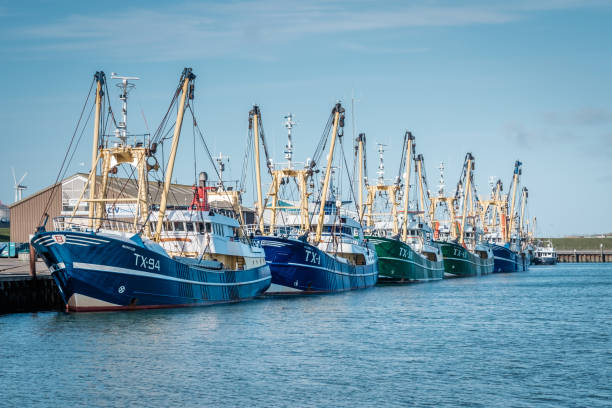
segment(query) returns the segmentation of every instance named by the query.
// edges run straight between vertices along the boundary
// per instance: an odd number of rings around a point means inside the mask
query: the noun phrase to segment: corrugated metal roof
[[[136,197],[138,189],[136,180],[118,177],[109,177],[108,188],[108,196],[113,197],[126,196]],[[181,184],[171,184],[168,199],[168,205],[189,205],[193,197],[192,186]],[[78,177],[88,180],[88,173],[75,173],[56,184],[49,186],[34,193],[16,202],[9,205],[9,208],[22,204],[33,198],[46,192],[55,186],[62,185]],[[163,182],[149,181],[149,191],[151,203],[159,203],[163,187]],[[100,192],[102,176],[96,176],[96,190]]]

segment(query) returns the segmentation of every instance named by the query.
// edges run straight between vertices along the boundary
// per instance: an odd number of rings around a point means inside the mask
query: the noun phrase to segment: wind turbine
[[[15,173],[14,167],[11,167],[14,180],[15,198],[14,202],[20,201],[22,198],[22,193],[26,188],[27,190],[27,186],[21,184],[23,180],[24,180],[28,173],[27,171],[25,172],[21,178],[17,181]]]

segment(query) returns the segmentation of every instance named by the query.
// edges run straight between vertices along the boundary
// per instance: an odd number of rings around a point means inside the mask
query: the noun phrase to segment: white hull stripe
[[[431,268],[413,261],[405,259],[393,257],[379,257],[379,259],[384,259],[395,260],[408,263],[411,263],[415,265],[420,266],[426,269],[440,271],[445,269],[443,268]],[[442,263],[442,261],[439,262]]]
[[[354,277],[363,276],[370,276],[377,275],[377,272],[365,274],[353,274],[342,272],[337,271],[329,268],[326,268],[318,266],[304,264],[298,263],[293,263],[289,262],[288,265],[304,267],[309,268],[311,268],[323,270],[336,274],[347,276],[356,276]]]
[[[67,236],[66,239],[67,242],[75,242],[87,244],[99,245],[103,243],[102,242],[85,239],[69,236]]]
[[[46,243],[48,241],[53,241],[53,238],[50,236],[46,236],[37,239],[32,242],[36,244],[39,243],[43,244]]]
[[[102,243],[107,243],[111,241],[103,239],[102,239],[89,236],[84,236],[80,235],[76,236],[67,235],[67,237],[74,238],[84,239],[89,240],[98,241]]]
[[[412,281],[427,281],[438,280],[440,279],[420,278],[416,278],[412,279],[406,279],[404,280],[409,282]],[[397,282],[398,278],[396,277],[384,275],[380,275],[379,273],[379,281],[380,279],[380,278],[392,280],[396,280]]]
[[[282,247],[289,245],[289,244],[279,242],[271,241],[262,241],[264,240],[260,241],[262,246]]]
[[[51,272],[54,272],[63,269],[65,269],[65,265],[63,262],[59,262],[61,263],[54,264],[49,268]]]
[[[466,262],[470,263],[474,265],[481,266],[488,266],[493,264],[493,260],[489,258],[488,260],[487,258],[487,263],[484,263],[480,264],[469,260],[464,258],[444,257],[444,260],[453,260]]]
[[[205,282],[194,281],[143,271],[125,268],[116,267],[104,265],[84,263],[74,262],[72,267],[79,269],[113,273],[157,279],[207,286],[239,286],[257,283],[271,279],[271,276],[266,277],[251,281],[231,283]]]
[[[495,256],[494,259],[506,261],[512,262],[516,264],[520,263],[519,262],[506,258]]]

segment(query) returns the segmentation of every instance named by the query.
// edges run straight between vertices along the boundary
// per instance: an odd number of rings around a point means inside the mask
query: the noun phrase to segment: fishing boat
[[[503,185],[498,179],[491,191],[491,196],[489,200],[479,200],[481,224],[484,225],[485,232],[484,239],[487,245],[492,249],[494,256],[494,273],[526,271],[529,263],[523,227],[524,214],[527,197],[527,189],[523,187],[521,211],[520,216],[515,213],[516,194],[518,187],[522,163],[516,160],[514,168],[510,200],[508,195],[502,195]]]
[[[557,254],[555,249],[552,243],[549,239],[545,244],[540,243],[535,250],[535,254],[534,263],[537,265],[555,265],[557,262]]]
[[[422,162],[422,156],[414,157],[414,136],[409,132],[405,132],[399,173],[394,182],[390,183],[384,179],[384,145],[379,144],[378,149],[379,156],[378,177],[377,183],[373,185],[367,184],[367,174],[363,178],[365,149],[365,134],[360,134],[356,141],[358,146],[360,177],[366,183],[367,198],[365,209],[367,239],[374,245],[379,261],[379,283],[403,283],[441,280],[444,276],[444,266],[440,249],[433,242],[433,233],[422,217],[424,204]],[[419,187],[421,207],[415,211],[409,212],[409,198],[412,161],[415,162],[417,181]],[[403,189],[403,213],[400,220],[398,207],[399,201],[398,195],[402,188],[400,181],[405,169],[405,175]],[[363,210],[362,186],[360,181],[358,190],[360,202],[359,208]],[[375,203],[384,197],[384,202],[376,208]]]
[[[364,238],[361,225],[342,207],[345,203],[338,199],[332,181],[334,151],[338,138],[342,144],[344,120],[344,109],[339,102],[334,106],[318,148],[312,159],[307,160],[303,167],[296,167],[292,160],[292,149],[291,130],[293,126],[291,114],[287,117],[288,141],[286,151],[287,165],[275,168],[267,154],[260,110],[256,105],[250,112],[250,140],[254,145],[258,224],[253,226],[254,240],[261,244],[272,273],[272,285],[266,293],[272,295],[326,293],[331,293],[373,287],[378,279],[377,257],[374,249]],[[309,199],[314,193],[314,176],[317,171],[316,165],[328,140],[331,131],[331,139],[324,179],[319,198],[312,204]],[[264,203],[261,180],[259,149],[260,139],[263,146],[272,182]],[[298,196],[293,201],[282,196],[284,191],[291,184],[296,187]],[[310,219],[316,216],[318,220],[313,224]]]
[[[482,231],[477,222],[477,218],[474,209],[474,202],[478,200],[473,184],[473,170],[474,158],[469,152],[465,159],[461,178],[454,196],[445,196],[444,189],[444,166],[440,164],[440,183],[438,195],[430,198],[431,202],[429,219],[432,223],[435,243],[441,249],[444,262],[445,274],[446,278],[455,277],[478,276],[492,273],[494,265],[494,257],[492,249],[482,242]],[[457,220],[456,214],[458,202],[460,198],[462,211],[461,220]],[[438,212],[442,210],[446,212],[446,218],[437,217]]]
[[[148,192],[148,173],[159,168],[154,155],[166,132],[167,114],[155,135],[134,136],[127,133],[127,93],[134,86],[129,82],[138,78],[118,77],[122,82],[123,120],[118,123],[115,135],[103,135],[102,106],[111,106],[104,99],[108,94],[104,72],[96,72],[94,135],[91,172],[79,200],[88,203],[88,217],[65,216],[54,219],[52,230],[46,230],[47,218],[42,223],[31,242],[50,270],[68,310],[75,312],[196,306],[243,301],[258,296],[270,286],[271,276],[262,249],[243,234],[238,221],[215,211],[202,196],[206,186],[201,183],[199,188],[194,188],[194,201],[188,209],[168,209],[167,202],[184,114],[187,109],[193,113],[190,102],[193,98],[195,76],[189,67],[183,71],[168,112],[176,106],[177,116],[159,205],[151,203]],[[137,176],[137,193],[135,197],[110,197],[106,194],[109,176],[116,174],[119,165],[129,165]],[[109,206],[128,205],[134,213],[133,221],[109,217]],[[102,171],[97,176],[98,164]]]

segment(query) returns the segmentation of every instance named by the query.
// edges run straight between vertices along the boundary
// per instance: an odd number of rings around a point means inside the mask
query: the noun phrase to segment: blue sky
[[[375,175],[375,142],[390,144],[386,160],[389,176],[397,169],[403,132],[409,128],[416,136],[417,149],[425,155],[430,187],[437,185],[437,164],[444,161],[449,188],[455,184],[467,150],[476,156],[476,176],[480,194],[487,192],[489,176],[501,176],[507,189],[515,159],[523,160],[523,182],[530,190],[529,214],[537,216],[539,233],[549,235],[612,232],[612,220],[608,213],[612,199],[612,23],[612,1],[535,0],[531,1],[364,1],[344,2],[259,0],[255,1],[200,2],[110,1],[101,3],[64,1],[0,2],[0,122],[3,128],[0,153],[0,200],[11,203],[13,199],[11,165],[19,175],[26,171],[29,194],[53,183],[95,70],[141,76],[130,102],[130,130],[140,133],[154,127],[160,122],[183,66],[190,66],[198,76],[196,108],[212,150],[229,155],[232,177],[239,178],[249,109],[254,102],[260,104],[273,156],[281,161],[285,137],[282,117],[289,111],[296,115],[295,143],[297,160],[311,156],[334,101],[342,100],[347,108],[354,94],[356,131],[368,134],[369,174]],[[185,146],[175,174],[180,182],[193,182],[192,155]],[[69,173],[87,170],[79,164],[90,160],[90,138],[85,137]]]

